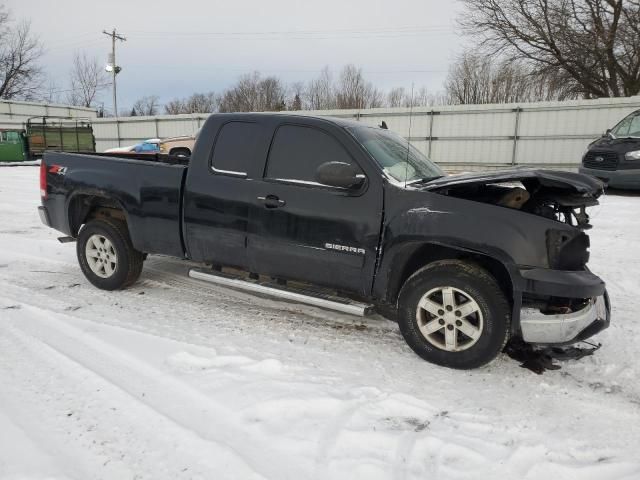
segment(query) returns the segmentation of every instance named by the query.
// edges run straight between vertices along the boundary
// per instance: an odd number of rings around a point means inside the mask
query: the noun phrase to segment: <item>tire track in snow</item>
[[[319,439],[315,462],[315,474],[314,478],[321,480],[329,478],[329,474],[330,460],[329,455],[332,449],[336,447],[337,441],[340,434],[346,427],[356,411],[369,402],[369,399],[350,400],[347,407],[343,408],[342,412],[333,419],[329,426],[325,428]]]
[[[234,413],[187,384],[169,376],[123,351],[98,339],[60,319],[60,315],[45,311],[38,307],[24,305],[22,313],[30,313],[20,321],[12,321],[12,326],[46,345],[127,393],[138,402],[144,404],[182,428],[192,432],[203,439],[218,445],[223,450],[227,447],[234,455],[225,454],[231,462],[234,456],[243,460],[237,467],[244,469],[243,464],[251,465],[253,470],[270,478],[299,478],[305,474],[289,464],[285,470],[280,467],[287,462],[274,462],[282,453],[270,448],[268,444],[249,437],[248,433],[237,423]]]
[[[103,292],[85,284],[84,277],[73,278],[45,277],[34,275],[33,281],[27,282],[20,279],[11,281],[9,272],[0,272],[0,281],[5,284],[3,293],[18,299],[28,297],[39,300],[31,302],[40,305],[59,306],[53,310],[62,311],[69,307],[69,298],[59,293],[71,293],[64,283],[79,281],[83,287],[75,292],[72,296],[80,306],[82,301],[97,305],[105,300],[109,302],[116,300],[118,305],[132,300],[136,310],[148,316],[149,308],[164,312],[172,312],[177,301],[182,309],[189,305],[189,318],[191,322],[204,320],[223,329],[249,327],[253,329],[263,329],[266,334],[277,332],[274,327],[281,329],[283,334],[296,333],[310,337],[328,332],[334,335],[334,340],[350,344],[352,339],[370,344],[375,343],[388,350],[396,349],[410,356],[410,352],[402,340],[395,324],[387,320],[376,318],[358,320],[354,317],[335,315],[326,312],[320,317],[312,310],[307,312],[305,306],[291,305],[293,310],[283,310],[276,302],[258,297],[248,297],[240,292],[220,290],[190,279],[161,271],[155,271],[153,280],[143,278],[142,283],[130,289],[116,292]],[[143,282],[150,281],[169,285],[166,295],[153,285],[144,297],[140,295],[149,285]],[[148,324],[128,322],[127,327],[137,331],[147,331]],[[77,313],[69,313],[71,317],[81,318],[87,314],[84,310]],[[258,317],[247,319],[247,310],[256,312]],[[240,295],[240,301],[233,295]],[[126,307],[131,312],[131,304]],[[117,323],[124,326],[118,318]],[[18,289],[14,294],[10,291]]]
[[[0,369],[4,387],[0,392],[0,403],[3,409],[33,441],[39,450],[55,459],[65,477],[80,480],[91,478],[132,478],[138,473],[144,474],[144,470],[137,472],[136,465],[130,463],[127,453],[145,456],[150,449],[149,442],[145,442],[142,449],[123,434],[132,432],[127,430],[132,411],[139,413],[134,405],[116,409],[113,405],[120,407],[125,404],[116,392],[110,392],[108,406],[95,407],[100,401],[101,392],[108,393],[109,386],[77,365],[40,342],[16,330],[4,321],[0,342],[4,361]],[[41,466],[39,474],[46,478],[57,472],[51,470],[51,466]],[[152,432],[143,427],[138,439],[153,438]],[[29,362],[29,376],[25,376],[18,362]]]

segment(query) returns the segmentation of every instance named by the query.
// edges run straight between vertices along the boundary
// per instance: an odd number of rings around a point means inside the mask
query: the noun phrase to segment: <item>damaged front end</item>
[[[441,195],[508,208],[551,220],[545,226],[544,235],[531,235],[532,238],[545,238],[546,262],[535,265],[518,265],[514,287],[514,302],[520,321],[514,334],[528,343],[559,345],[567,345],[587,338],[609,326],[610,306],[603,281],[587,269],[590,243],[586,231],[592,227],[587,209],[598,204],[598,198],[603,192],[604,184],[598,180],[581,174],[530,169],[512,169],[498,172],[450,176],[427,183],[425,189]]]
[[[488,173],[455,175],[431,181],[424,186],[424,190],[431,191],[441,194],[520,210],[543,217],[559,221],[583,230],[590,229],[589,217],[585,209],[598,204],[598,197],[603,193],[604,184],[595,178],[570,172],[560,172],[532,169],[512,169]]]

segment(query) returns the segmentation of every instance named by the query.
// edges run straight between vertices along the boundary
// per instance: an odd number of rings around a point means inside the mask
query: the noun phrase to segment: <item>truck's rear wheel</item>
[[[414,273],[404,284],[399,297],[399,327],[409,346],[420,356],[430,362],[447,367],[462,369],[476,368],[493,360],[502,350],[508,339],[510,320],[510,306],[505,294],[492,276],[483,269],[473,264],[455,260],[445,260],[432,263]]]
[[[125,288],[137,280],[142,270],[144,257],[142,253],[134,249],[128,234],[126,226],[123,222],[113,219],[102,218],[89,221],[82,229],[78,235],[77,248],[77,255],[80,266],[86,278],[96,287],[106,290],[115,290]]]
[[[183,157],[190,157],[191,155],[191,151],[187,148],[176,148],[170,151],[170,155],[174,156]]]

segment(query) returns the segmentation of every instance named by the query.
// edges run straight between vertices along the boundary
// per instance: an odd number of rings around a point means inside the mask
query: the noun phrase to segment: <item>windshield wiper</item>
[[[440,176],[428,177],[424,177],[407,182],[407,185],[412,185],[426,183],[444,177],[444,175],[438,175]]]

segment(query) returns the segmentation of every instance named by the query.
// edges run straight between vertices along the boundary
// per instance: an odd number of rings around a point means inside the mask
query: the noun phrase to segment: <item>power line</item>
[[[359,29],[304,30],[260,31],[191,31],[187,32],[173,31],[159,31],[139,30],[130,32],[139,36],[165,36],[182,37],[205,36],[244,37],[248,38],[255,37],[263,38],[266,37],[283,37],[306,38],[320,39],[327,38],[378,36],[382,37],[391,36],[408,36],[419,35],[427,33],[441,33],[455,30],[451,25],[441,24],[443,25],[411,26],[397,27],[393,28],[383,27]]]
[[[45,93],[49,95],[53,94],[66,93],[70,92],[83,91],[84,89],[80,87],[76,88],[61,89],[53,90],[49,90]],[[103,84],[97,84],[96,87],[98,89],[106,88],[111,84],[109,83],[105,83]]]

